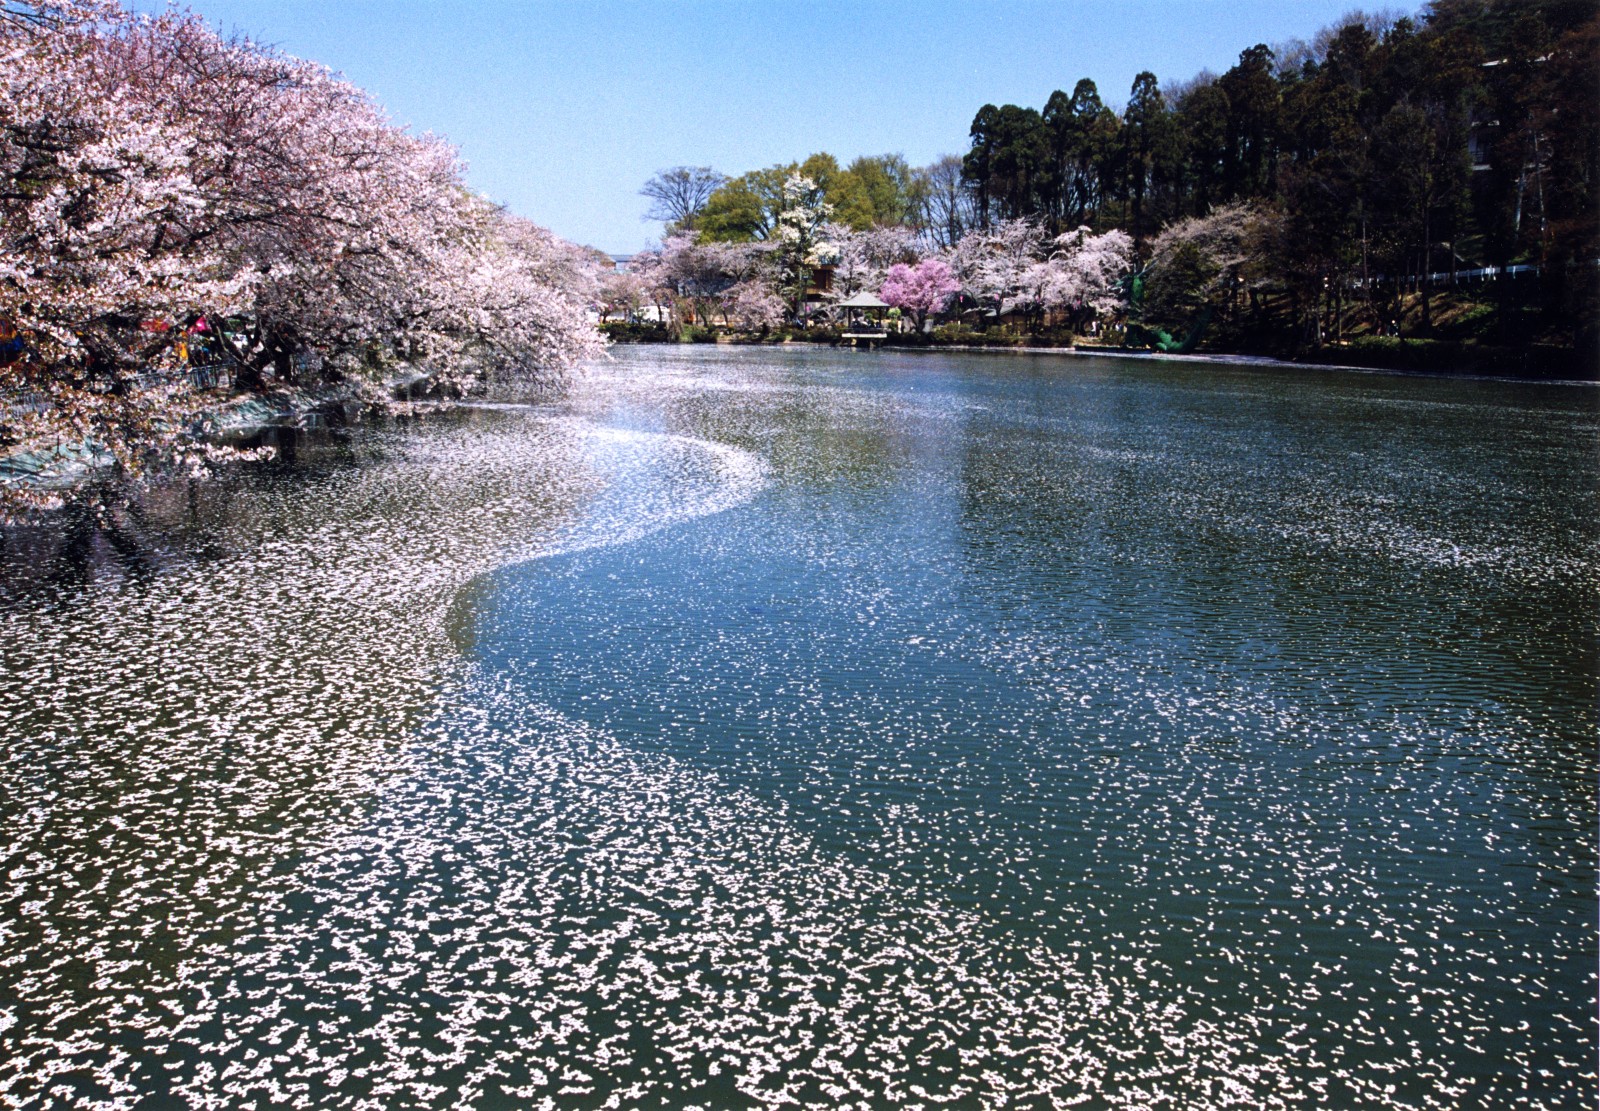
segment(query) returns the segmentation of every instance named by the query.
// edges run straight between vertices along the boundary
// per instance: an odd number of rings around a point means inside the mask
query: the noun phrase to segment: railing
[[[232,359],[221,359],[181,369],[167,370],[147,370],[124,379],[127,384],[136,390],[147,390],[187,384],[198,390],[215,390],[233,386],[236,364]],[[51,398],[41,390],[0,390],[0,417],[13,421],[48,411],[54,406]],[[107,381],[103,387],[108,393],[113,385]]]
[[[1423,274],[1410,274],[1393,277],[1383,274],[1374,275],[1368,279],[1356,279],[1350,284],[1358,289],[1367,283],[1398,283],[1402,285],[1413,285],[1424,283],[1430,285],[1495,280],[1501,277],[1516,279],[1526,276],[1537,276],[1540,272],[1540,266],[1529,264],[1518,264],[1504,267],[1489,266],[1451,271],[1436,271]]]
[[[132,376],[128,380],[134,387],[147,389],[186,384],[200,390],[210,390],[232,386],[237,365],[234,360],[225,357],[198,364],[194,364],[182,369],[160,370],[148,370]]]
[[[0,413],[8,420],[17,420],[29,415],[35,415],[47,411],[51,406],[51,401],[44,393],[34,390],[0,392]]]

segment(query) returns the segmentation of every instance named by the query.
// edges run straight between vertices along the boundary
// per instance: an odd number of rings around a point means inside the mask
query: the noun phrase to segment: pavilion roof
[[[847,299],[838,302],[836,307],[851,308],[886,308],[890,307],[887,303],[868,292],[861,291]]]

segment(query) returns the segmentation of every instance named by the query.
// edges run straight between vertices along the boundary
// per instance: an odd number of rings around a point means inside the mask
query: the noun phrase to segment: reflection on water
[[[108,532],[68,519],[53,536],[9,536],[0,614],[6,887],[0,888],[0,1094],[68,1103],[155,1095],[199,1105],[887,1106],[1583,1106],[1595,1089],[1596,409],[1589,391],[1054,358],[697,350],[623,351],[558,409],[485,409],[417,430],[359,434],[217,485],[153,494]]]

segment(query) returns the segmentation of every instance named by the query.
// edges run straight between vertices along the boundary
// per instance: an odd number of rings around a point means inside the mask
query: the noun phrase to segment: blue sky
[[[1187,79],[1203,68],[1223,71],[1251,44],[1308,37],[1355,6],[1347,0],[1239,0],[1213,4],[1184,0],[1085,0],[1073,3],[837,2],[563,2],[376,0],[193,0],[191,7],[224,31],[237,31],[341,71],[383,103],[397,122],[446,136],[462,150],[474,189],[569,238],[615,252],[632,252],[661,229],[640,217],[648,204],[637,189],[655,170],[679,164],[710,165],[731,175],[827,149],[843,162],[862,154],[901,153],[914,165],[963,150],[972,115],[986,101],[1041,107],[1051,91],[1092,77],[1106,101],[1120,107],[1135,73],[1149,68],[1164,82]]]

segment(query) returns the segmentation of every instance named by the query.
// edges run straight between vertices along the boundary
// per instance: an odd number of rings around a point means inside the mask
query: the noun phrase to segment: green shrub
[[[1064,333],[1050,332],[1033,335],[995,329],[975,330],[958,323],[949,323],[935,328],[931,334],[933,344],[1004,348],[1014,348],[1032,346],[1059,346],[1070,345],[1072,339],[1064,338]]]
[[[975,344],[981,342],[986,333],[977,332],[959,323],[948,323],[934,328],[931,334],[934,342],[942,344]]]
[[[671,338],[669,331],[664,325],[653,323],[618,323],[603,323],[598,327],[602,334],[617,343],[663,343],[670,342]]]
[[[817,326],[802,328],[795,326],[772,334],[771,339],[775,342],[791,341],[817,343],[838,343],[841,333],[839,329],[826,326]]]
[[[929,333],[909,332],[900,333],[891,331],[884,340],[885,346],[910,347],[924,347],[932,345],[934,339]]]
[[[1071,328],[1045,330],[1029,337],[1028,342],[1030,346],[1041,347],[1063,348],[1076,346],[1078,338]]]
[[[1479,337],[1487,335],[1497,321],[1498,315],[1495,305],[1478,303],[1469,306],[1448,326],[1451,332],[1464,337]]]

